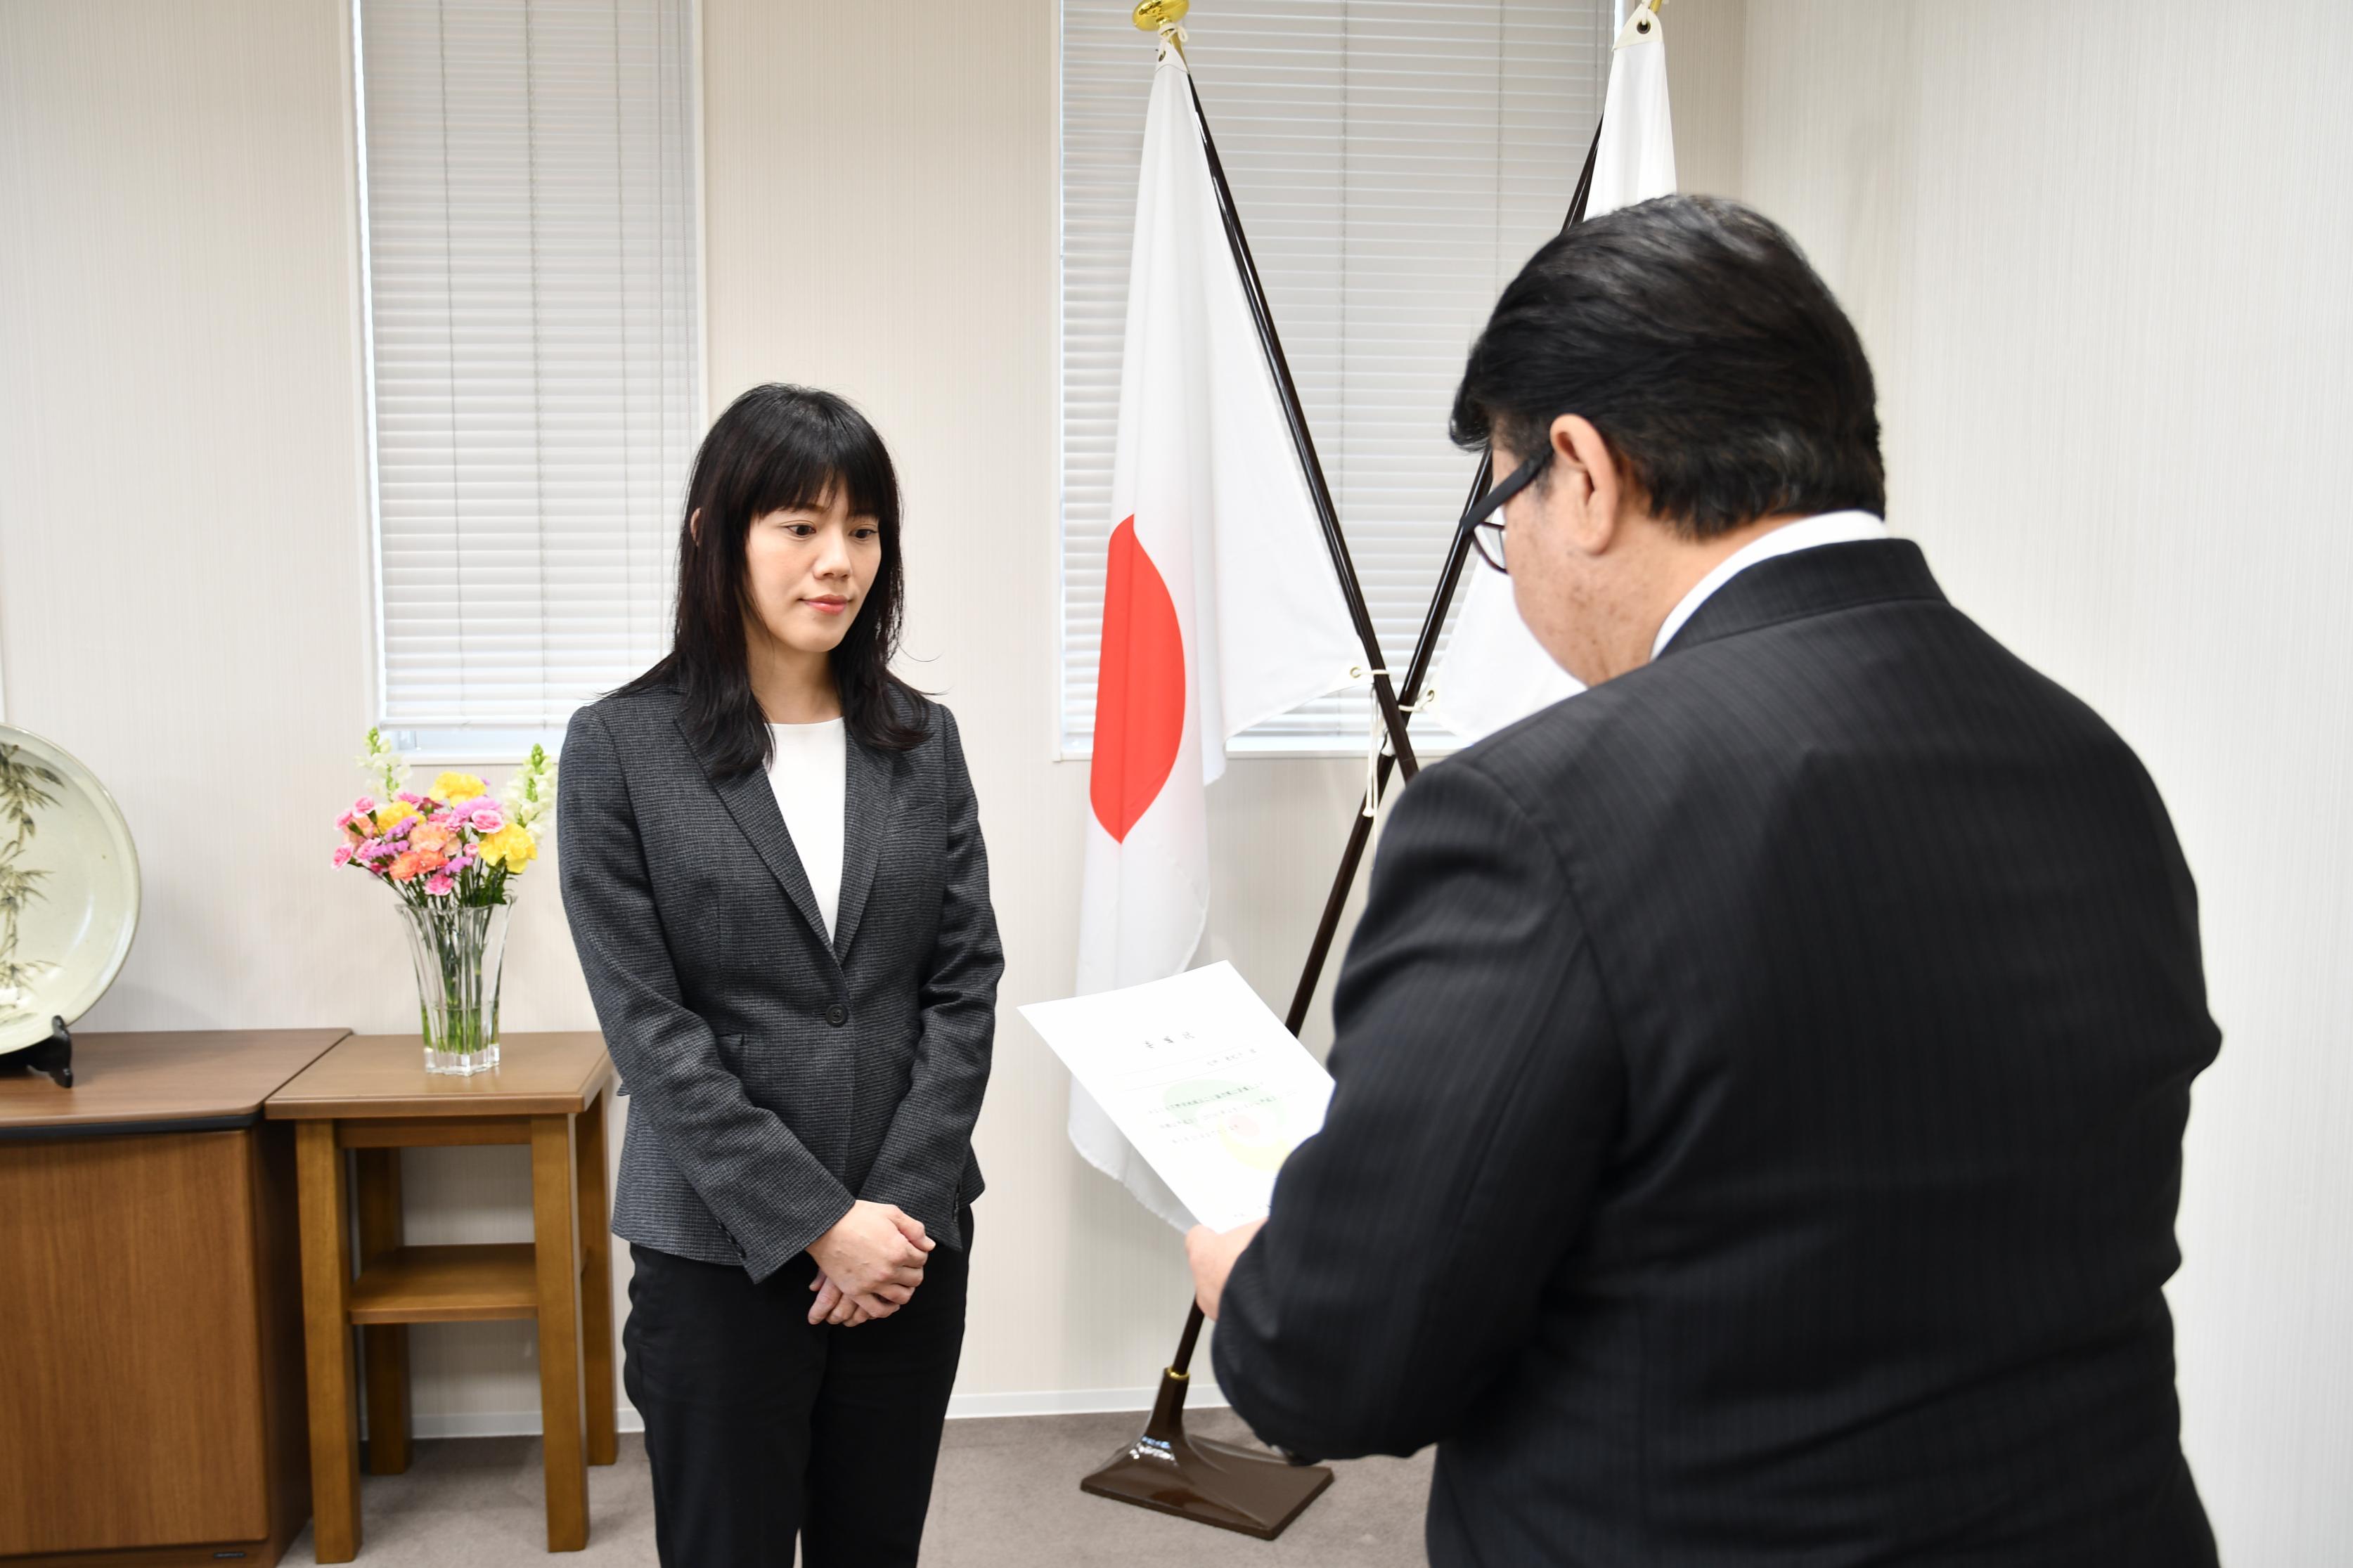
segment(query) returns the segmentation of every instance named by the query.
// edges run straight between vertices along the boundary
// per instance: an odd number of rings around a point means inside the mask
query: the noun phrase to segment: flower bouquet
[[[424,794],[403,788],[409,769],[373,728],[361,761],[374,788],[336,820],[344,838],[332,854],[336,866],[354,866],[389,886],[398,898],[417,975],[427,1071],[469,1075],[493,1068],[499,1062],[498,1013],[500,979],[512,882],[534,859],[554,801],[556,764],[539,745],[497,800],[474,775],[444,772]]]

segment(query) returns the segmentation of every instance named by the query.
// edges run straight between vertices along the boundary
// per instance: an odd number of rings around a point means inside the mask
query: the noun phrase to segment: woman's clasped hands
[[[922,1281],[925,1258],[936,1245],[921,1223],[894,1205],[860,1200],[839,1221],[807,1249],[819,1267],[809,1287],[816,1294],[808,1316],[809,1323],[853,1326],[892,1314],[907,1302]]]

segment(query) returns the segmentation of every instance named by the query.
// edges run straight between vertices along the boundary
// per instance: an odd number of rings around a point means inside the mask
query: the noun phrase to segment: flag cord
[[[1366,763],[1366,786],[1360,816],[1366,820],[1377,818],[1390,768],[1388,764],[1393,758],[1385,716],[1376,705],[1370,715],[1370,731]],[[1434,685],[1425,688],[1412,700],[1400,700],[1399,711],[1408,717],[1436,709],[1438,691]],[[1393,673],[1387,669],[1366,670],[1361,667],[1351,667],[1351,676],[1356,681]]]

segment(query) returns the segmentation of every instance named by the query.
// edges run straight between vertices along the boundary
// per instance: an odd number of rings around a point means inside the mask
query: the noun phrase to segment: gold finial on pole
[[[1131,12],[1132,24],[1140,30],[1158,35],[1163,51],[1173,50],[1181,62],[1185,57],[1184,47],[1188,37],[1180,23],[1190,8],[1190,0],[1139,0]]]

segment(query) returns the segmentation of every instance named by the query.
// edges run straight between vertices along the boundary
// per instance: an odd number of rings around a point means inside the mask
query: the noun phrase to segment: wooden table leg
[[[607,1097],[600,1093],[575,1120],[577,1184],[577,1211],[582,1257],[582,1328],[587,1463],[610,1466],[618,1458],[613,1338],[613,1300],[607,1194],[607,1173],[604,1115]]]
[[[297,1162],[315,1558],[320,1563],[348,1563],[356,1555],[361,1541],[357,1455],[357,1414],[347,1313],[351,1258],[343,1154],[336,1142],[333,1120],[301,1121],[297,1130]]]
[[[406,1473],[411,1459],[408,1334],[406,1324],[370,1324],[360,1329],[367,1411],[366,1474],[382,1476]],[[359,1258],[363,1268],[400,1247],[404,1239],[400,1155],[397,1148],[366,1148],[356,1151]]]
[[[548,1542],[550,1552],[584,1550],[587,1543],[588,1525],[582,1411],[582,1354],[576,1166],[572,1117],[557,1115],[533,1118],[532,1155],[539,1363],[541,1378]]]

